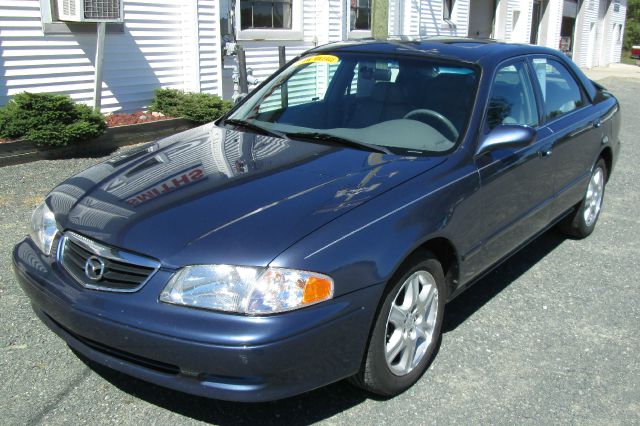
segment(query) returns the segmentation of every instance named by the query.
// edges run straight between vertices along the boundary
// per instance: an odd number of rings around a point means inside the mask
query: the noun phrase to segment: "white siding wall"
[[[322,1],[320,2],[315,2],[315,31],[314,38],[312,41],[319,45],[327,44],[329,41],[329,13],[330,1]],[[306,0],[306,3],[313,3],[311,2]]]
[[[612,33],[609,46],[611,50],[611,54],[609,60],[611,62],[620,62],[621,58],[623,35],[624,35],[625,21],[627,9],[627,0],[621,0],[619,10],[618,12],[614,12],[613,3],[610,7],[609,12],[609,24],[607,28],[608,32]],[[618,30],[615,29],[615,25],[618,25]]]
[[[443,19],[443,2],[436,0],[389,0],[389,35],[426,36],[467,36],[468,30],[470,0],[455,0],[452,16],[452,26]]]
[[[615,25],[621,25],[623,32],[627,4],[626,0],[621,0],[619,11],[614,13],[613,1],[607,6],[608,1],[592,0],[584,0],[578,14],[575,37],[576,38],[573,59],[578,65],[584,67],[605,66],[612,62],[620,62],[622,43],[616,36],[616,30]],[[595,30],[591,33],[592,24]]]
[[[509,40],[512,26],[512,11],[517,6],[518,0],[496,0],[496,7],[492,37],[501,40]]]
[[[598,15],[596,29],[596,43],[593,54],[594,57],[593,62],[593,66],[597,66],[604,65],[603,57],[605,54],[604,50],[608,47],[607,42],[609,35],[606,30],[605,25],[607,10],[607,6],[608,0],[598,0],[597,4],[598,6]]]
[[[254,43],[245,45],[246,58],[247,68],[252,70],[251,75],[261,81],[265,80],[279,68],[279,64],[278,45],[285,45],[287,61],[292,59],[296,56],[313,47],[313,45],[298,44],[298,45],[282,42],[263,42],[261,43]]]
[[[456,24],[457,29],[454,35],[461,36],[467,36],[468,34],[469,15],[470,7],[470,0],[462,1],[456,1],[453,13],[453,19]]]
[[[120,110],[131,111],[146,107],[152,98],[154,89],[158,87],[171,87],[192,90],[201,83],[192,81],[198,76],[202,76],[201,88],[207,92],[220,93],[220,64],[217,8],[215,0],[125,0],[125,18],[124,33],[108,33],[105,46],[103,97],[103,112]],[[69,94],[74,100],[90,104],[92,100],[94,68],[95,34],[45,35],[42,30],[39,0],[4,0],[0,5],[0,68],[4,70],[0,77],[0,105],[5,104],[13,94],[25,91],[63,93]],[[198,51],[203,60],[199,66],[196,55]],[[199,10],[201,14],[197,20],[194,10]],[[203,37],[199,41],[195,38],[198,33]]]
[[[299,41],[241,41],[246,53],[247,67],[252,70],[252,76],[261,82],[279,68],[277,45],[285,45],[288,60],[317,45],[343,40],[347,37],[346,25],[350,2],[346,0],[302,0],[303,14],[303,39]],[[468,31],[469,0],[456,0],[453,13],[453,21],[456,26],[451,26],[442,19],[442,1],[424,0],[389,0],[389,34],[424,36],[466,36]]]
[[[453,26],[449,25],[443,18],[443,1],[425,0],[389,0],[389,35],[396,35],[419,36],[466,36],[468,32],[469,0],[459,0],[455,1],[452,17]]]
[[[317,35],[317,9],[323,6],[314,0],[302,0],[303,16],[303,34],[304,41],[308,43],[312,43],[318,40]],[[297,6],[294,1],[293,7]],[[294,10],[293,13],[297,13]]]
[[[497,7],[494,34],[495,38],[511,42],[526,43],[530,42],[532,19],[533,0],[500,0]],[[538,36],[540,45],[557,49],[559,45],[562,17],[563,0],[549,0],[540,30]]]
[[[106,40],[103,93],[103,112],[146,108],[156,87],[168,87],[217,94],[222,92],[219,33],[219,0],[125,0],[125,33],[109,33]],[[67,93],[76,101],[92,103],[95,44],[95,34],[44,35],[42,30],[39,0],[1,0],[0,9],[0,105],[5,104],[12,95],[23,91]],[[346,25],[350,0],[300,0],[297,7],[302,7],[302,40],[244,42],[248,65],[257,79],[263,80],[278,69],[277,45],[286,45],[288,60],[316,45],[346,39],[348,31]],[[389,33],[420,36],[467,36],[468,30],[470,0],[455,0],[453,26],[442,20],[442,0],[389,0]],[[574,60],[581,66],[619,62],[621,45],[615,35],[617,25],[623,25],[626,12],[626,0],[621,1],[619,12],[613,12],[613,3],[609,6],[604,21],[598,23],[598,8],[607,1],[585,0],[577,22]],[[516,42],[528,42],[531,29],[532,0],[499,0],[494,36]],[[550,0],[548,8],[549,17],[544,44],[553,48],[558,48],[563,0]],[[589,47],[589,30],[592,23],[600,27],[596,46]]]
[[[342,41],[346,36],[346,22],[342,20],[344,15],[345,17],[346,4],[343,0],[327,0],[328,8],[328,42]]]
[[[509,31],[509,41],[521,43],[529,43],[531,30],[532,14],[533,0],[521,0],[514,4],[510,12],[511,14],[511,23]]]
[[[597,25],[598,11],[599,0],[585,0],[580,8],[576,26],[576,41],[573,59],[579,66],[588,67],[593,66],[595,51],[595,46],[589,47],[590,39],[595,41],[595,38],[590,36],[592,25]]]
[[[551,48],[558,49],[560,48],[561,29],[564,3],[563,0],[551,0],[549,6],[551,15],[550,20],[549,27],[547,35],[546,46]]]
[[[199,91],[197,86],[195,91],[222,96],[222,74],[220,34],[220,20],[218,0],[185,0],[188,2],[195,2],[197,5],[197,14],[196,18],[198,31],[197,33],[198,47],[197,57],[199,60],[199,74],[194,77],[194,81],[199,82]]]
[[[277,46],[282,45],[286,47],[287,61],[307,50],[319,45],[342,40],[346,37],[346,13],[348,5],[344,0],[302,0],[301,4],[303,8],[303,40],[297,41],[293,40],[281,41],[244,41],[240,43],[245,50],[247,66],[252,72],[252,76],[262,82],[279,68],[279,59]]]
[[[388,23],[388,31],[390,35],[398,35],[402,33],[400,29],[400,19],[401,7],[400,2],[403,0],[389,0]]]
[[[421,0],[418,2],[414,0],[407,0],[405,7],[405,29],[412,34],[416,34],[416,24],[420,35],[427,36],[467,36],[468,32],[469,12],[469,2],[472,0],[459,0],[455,1],[452,16],[453,26],[443,20],[443,1]]]
[[[427,10],[422,10],[427,6],[424,1],[404,0],[399,11],[400,21],[400,34],[413,36],[428,35],[439,35],[436,31],[429,32],[423,24],[423,21],[426,22]],[[431,11],[435,16],[429,16],[429,18],[435,18],[441,21],[441,10],[440,15],[436,15],[437,11]],[[424,11],[424,18],[422,15]]]
[[[614,29],[611,22],[613,6],[613,2],[606,2],[610,4],[604,6],[604,16],[600,24],[599,30],[601,35],[601,41],[598,46],[599,50],[599,59],[600,65],[610,64],[613,52],[612,48],[613,46]]]
[[[602,38],[599,44],[599,65],[604,66],[610,63],[620,61],[622,46],[622,36],[624,29],[624,22],[626,14],[626,3],[620,2],[620,6],[618,12],[614,12],[614,3],[610,2],[607,9],[603,11],[604,18],[600,24],[599,30]]]

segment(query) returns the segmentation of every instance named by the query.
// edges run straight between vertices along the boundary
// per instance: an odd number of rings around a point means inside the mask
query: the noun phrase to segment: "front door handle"
[[[599,119],[593,122],[593,126],[594,128],[598,128],[602,126],[603,122],[601,119]]]
[[[547,157],[551,155],[552,153],[552,148],[546,148],[539,151],[540,158],[541,157]]]

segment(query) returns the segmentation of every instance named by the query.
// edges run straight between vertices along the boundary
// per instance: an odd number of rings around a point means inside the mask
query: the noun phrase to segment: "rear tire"
[[[401,393],[417,382],[433,359],[439,342],[446,298],[445,280],[442,267],[433,255],[424,251],[420,256],[412,256],[392,280],[390,288],[385,294],[380,310],[376,319],[361,371],[351,378],[350,382],[361,388],[382,396],[394,396]]]
[[[601,157],[593,167],[591,177],[586,191],[582,201],[573,213],[559,223],[559,229],[564,233],[574,238],[581,239],[585,238],[591,234],[594,230],[600,214],[603,203],[607,176],[607,170],[605,162]]]

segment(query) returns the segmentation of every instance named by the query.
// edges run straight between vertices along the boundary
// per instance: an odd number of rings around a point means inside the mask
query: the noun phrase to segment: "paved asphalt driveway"
[[[65,344],[36,319],[9,266],[12,245],[26,234],[31,211],[51,187],[64,178],[98,161],[94,159],[46,161],[0,169],[0,400],[0,421],[4,424],[46,423],[51,424],[156,424],[208,422],[223,424],[307,423],[323,421],[329,424],[436,424],[505,423],[547,424],[564,423],[595,424],[640,424],[640,224],[640,143],[640,81],[607,79],[604,83],[621,99],[624,125],[622,154],[607,191],[602,215],[595,233],[585,241],[567,240],[549,231],[448,306],[443,338],[438,356],[427,373],[412,389],[393,399],[380,401],[342,382],[281,402],[248,405],[208,400],[166,390],[81,361]]]

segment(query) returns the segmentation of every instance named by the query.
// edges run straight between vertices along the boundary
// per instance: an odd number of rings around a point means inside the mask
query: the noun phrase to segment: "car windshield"
[[[477,71],[467,64],[441,61],[431,58],[345,52],[309,54],[290,65],[246,100],[230,117],[238,125],[240,120],[249,125],[276,134],[285,134],[292,138],[316,139],[320,142],[333,142],[342,140],[353,145],[359,143],[369,147],[376,146],[391,150],[414,151],[421,153],[434,153],[448,151],[455,147],[464,133],[475,96],[478,77]]]

